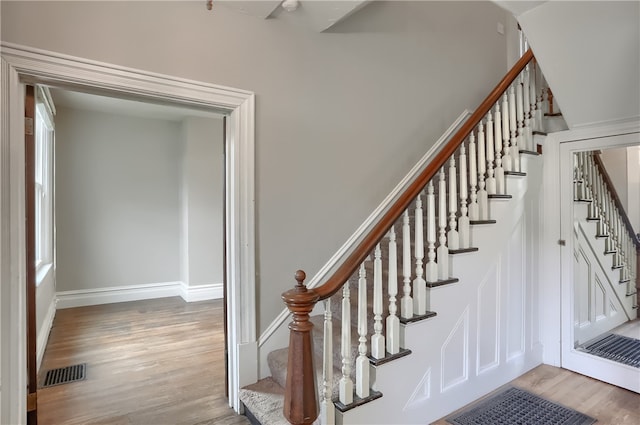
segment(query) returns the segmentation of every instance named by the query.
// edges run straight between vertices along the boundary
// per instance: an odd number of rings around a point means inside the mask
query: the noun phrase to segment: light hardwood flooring
[[[85,381],[38,390],[39,425],[175,425],[223,425],[250,424],[245,417],[236,415],[228,406],[224,395],[223,314],[221,300],[185,304],[179,297],[58,310],[40,372],[41,382],[47,370],[83,362],[87,362],[87,377]],[[640,425],[640,395],[560,368],[542,365],[515,380],[511,384],[596,418],[601,425]],[[446,425],[442,418],[435,425]]]
[[[58,310],[55,318],[39,376],[41,383],[47,370],[87,362],[87,377],[85,381],[70,383],[38,390],[38,416],[40,425],[80,424],[85,425],[178,425],[217,425],[250,424],[245,417],[237,415],[228,406],[224,391],[224,374],[223,307],[222,300],[188,303],[177,297]]]
[[[629,391],[567,370],[547,365],[541,365],[508,384],[531,392],[544,398],[573,409],[597,419],[596,425],[640,425],[640,394]],[[448,425],[445,419],[432,423],[436,425]]]

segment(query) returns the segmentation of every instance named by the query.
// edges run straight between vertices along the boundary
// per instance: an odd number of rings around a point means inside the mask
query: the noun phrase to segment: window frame
[[[53,156],[54,152],[55,129],[54,120],[55,110],[47,88],[38,86],[36,98],[35,123],[35,221],[35,240],[36,282],[37,286],[42,282],[53,264],[54,254],[53,240],[54,226],[53,190],[54,166]]]

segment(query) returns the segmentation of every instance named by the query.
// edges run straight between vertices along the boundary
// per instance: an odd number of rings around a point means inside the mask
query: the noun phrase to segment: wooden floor
[[[567,407],[572,408],[580,412],[597,419],[596,425],[640,425],[640,394],[635,393],[570,371],[546,365],[541,365],[513,381],[509,384],[528,391]],[[446,420],[442,419],[432,424],[437,425],[450,425]]]
[[[41,383],[47,370],[87,362],[87,380],[38,390],[38,417],[40,425],[82,424],[197,425],[217,425],[250,424],[245,417],[236,415],[228,406],[224,391],[224,372],[223,309],[221,300],[187,303],[178,297],[59,310],[58,309],[40,371]]]
[[[228,406],[224,393],[223,339],[222,327],[223,313],[221,300],[185,304],[180,297],[58,310],[40,371],[41,382],[47,370],[79,363],[87,363],[87,380],[38,390],[38,415],[40,425],[80,424],[85,425],[214,425],[250,424],[245,417],[236,415]],[[511,384],[596,418],[599,425],[640,425],[640,395],[563,369],[542,365],[515,380]],[[434,424],[446,425],[443,418]]]

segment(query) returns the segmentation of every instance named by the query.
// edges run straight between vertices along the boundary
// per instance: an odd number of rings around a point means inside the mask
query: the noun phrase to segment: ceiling
[[[280,0],[256,0],[252,1],[236,0],[214,0],[213,7],[222,7],[229,8],[239,13],[257,17],[261,19],[282,19],[293,20],[298,24],[308,27],[318,32],[324,31],[336,24],[368,4],[371,1],[349,0],[299,0],[297,10],[289,12],[280,7],[283,2]]]
[[[522,14],[517,17],[558,104],[570,129],[635,120],[640,119],[640,2],[635,1],[621,2],[591,1],[578,2],[570,1],[549,1]]]
[[[183,106],[152,103],[145,101],[132,100],[86,93],[55,88],[50,88],[50,92],[55,106],[57,108],[61,107],[105,113],[171,121],[181,121],[187,117],[197,117],[218,118],[222,116],[221,114],[207,110],[191,108]]]

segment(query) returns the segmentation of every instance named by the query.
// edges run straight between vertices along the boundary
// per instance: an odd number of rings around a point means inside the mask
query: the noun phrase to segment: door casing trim
[[[26,339],[25,278],[24,173],[23,112],[25,83],[48,84],[71,89],[92,91],[207,108],[227,114],[225,149],[226,173],[225,179],[227,224],[226,233],[227,265],[227,326],[229,349],[229,405],[240,413],[239,388],[257,380],[256,316],[241,313],[255,311],[255,94],[248,91],[124,67],[10,43],[2,42],[0,46],[1,61],[0,76],[0,247],[0,324],[0,383],[0,423],[24,424],[26,419]]]

